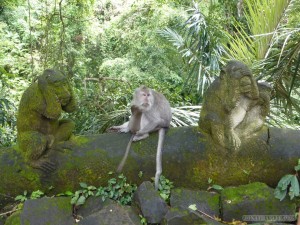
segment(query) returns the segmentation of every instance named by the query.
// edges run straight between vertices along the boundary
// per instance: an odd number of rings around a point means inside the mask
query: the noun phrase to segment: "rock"
[[[216,193],[212,193],[204,191],[196,191],[180,188],[182,189],[174,189],[171,191],[171,195],[170,202],[171,207],[181,207],[187,210],[189,206],[195,204],[197,209],[198,210],[207,214],[213,217],[220,217],[219,202],[220,195]]]
[[[74,225],[75,222],[72,216],[72,206],[70,203],[70,198],[66,197],[58,197],[52,198],[44,197],[44,198],[33,200],[29,200],[25,201],[23,210],[20,216],[21,224],[32,225],[41,225],[45,224],[58,225]]]
[[[81,205],[79,209],[78,209],[76,213],[78,217],[80,217],[84,218],[94,213],[99,211],[104,208],[104,207],[113,203],[114,202],[110,199],[106,199],[105,201],[102,201],[101,197],[97,197],[91,196],[86,200],[85,204]]]
[[[232,154],[225,149],[218,149],[208,144],[205,138],[196,127],[180,127],[169,129],[166,135],[162,159],[163,163],[163,174],[177,186],[193,189],[207,189],[207,178],[211,178],[216,183],[224,187],[229,186],[236,186],[257,181],[263,182],[274,188],[283,175],[290,173],[297,164],[300,153],[299,143],[300,131],[288,129],[266,128],[245,146],[241,145],[241,150],[236,154]],[[130,138],[130,134],[107,133],[99,135],[83,136],[73,136],[71,142],[75,143],[72,148],[57,152],[53,155],[49,155],[52,161],[58,164],[57,170],[52,173],[46,174],[27,165],[22,154],[17,146],[0,149],[0,209],[13,201],[14,197],[27,190],[29,193],[36,190],[46,191],[51,185],[56,188],[50,191],[52,195],[64,192],[68,190],[74,192],[80,188],[78,183],[82,181],[95,186],[107,185],[107,181],[112,178],[108,171],[115,171],[123,156],[125,148]],[[155,172],[155,161],[158,136],[156,131],[146,139],[133,144],[123,171],[129,181],[138,185],[154,176]],[[142,180],[138,175],[138,171],[143,171]]]
[[[286,223],[275,223],[271,222],[273,223],[264,222],[262,223],[251,223],[251,225],[292,225],[289,223],[290,224]]]
[[[294,216],[296,209],[296,204],[287,199],[280,201],[274,197],[274,190],[263,183],[256,182],[246,185],[242,185],[238,187],[229,187],[224,189],[221,194],[221,201],[223,216],[223,220],[230,222],[234,219],[236,220],[252,222],[263,222],[269,219],[266,215],[287,215],[288,217],[281,219],[277,216],[275,222],[288,222],[297,220]]]
[[[161,224],[164,225],[197,225],[201,224],[218,225],[223,224],[219,222],[211,219],[191,210],[179,208],[171,208],[165,216]]]
[[[136,191],[133,198],[134,203],[138,206],[141,211],[142,214],[146,219],[148,223],[160,223],[167,212],[168,211],[168,207],[165,201],[162,199],[157,191],[156,192],[152,183],[148,181],[146,181],[141,184]]]
[[[82,225],[140,225],[140,220],[138,215],[136,215],[132,208],[129,206],[123,206],[115,202],[111,202],[111,203],[105,206],[101,210],[90,215],[85,218],[84,218],[77,224]]]

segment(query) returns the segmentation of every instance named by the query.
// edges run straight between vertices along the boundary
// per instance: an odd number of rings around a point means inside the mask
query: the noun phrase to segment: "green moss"
[[[114,171],[117,166],[114,166],[109,157],[105,151],[101,149],[94,149],[85,151],[84,162],[81,157],[76,156],[72,157],[67,161],[58,169],[56,177],[57,177],[57,185],[60,189],[60,191],[71,190],[76,190],[79,186],[79,182],[84,182],[88,184],[92,184],[97,186],[106,184],[106,183],[109,178],[108,171]],[[68,180],[68,182],[64,181]],[[103,171],[103,173],[100,172]]]
[[[81,146],[89,142],[90,140],[90,139],[84,136],[73,136],[75,135],[71,136],[70,141],[74,142],[76,145],[77,146]]]
[[[258,182],[256,182],[249,184],[245,185],[241,185],[237,187],[230,187],[223,190],[222,193],[226,198],[227,199],[233,202],[240,202],[244,200],[245,200],[245,196],[247,196],[247,200],[254,200],[258,198],[268,198],[273,196],[271,191],[270,191],[268,186],[266,184]]]
[[[55,202],[58,209],[62,211],[66,212],[70,211],[71,205],[70,206],[71,197],[60,197],[62,198],[58,198],[62,200],[58,201]]]
[[[5,223],[5,225],[21,225],[21,222],[20,217],[21,211],[18,211],[14,213],[10,216],[8,218]]]
[[[218,194],[217,196],[217,194],[209,198],[207,198],[207,202],[208,204],[211,208],[215,208],[215,206],[218,206],[219,208],[220,202],[220,195]]]
[[[148,138],[141,141],[135,142],[132,143],[132,148],[134,152],[142,157],[148,157],[146,156],[156,155],[156,148],[152,147],[155,146],[157,146],[158,138],[158,134],[156,131],[155,133],[151,133]]]
[[[205,144],[205,151],[202,157],[194,157],[199,160],[195,162],[192,169],[193,173],[191,174],[193,182],[196,182],[200,188],[208,188],[207,179],[211,178],[215,184],[226,186],[232,185],[236,186],[249,183],[252,181],[263,181],[269,185],[273,179],[272,173],[278,177],[278,174],[288,170],[286,162],[278,163],[278,160],[270,154],[268,145],[263,139],[257,138],[249,139],[243,143],[239,152],[234,152],[217,145],[206,135],[203,139],[202,135],[199,139],[199,143]],[[278,183],[273,183],[274,187]]]
[[[244,215],[293,215],[296,209],[296,205],[291,201],[287,200],[280,201],[274,197],[274,190],[263,183],[257,182],[246,185],[241,185],[237,187],[229,187],[224,189],[221,194],[221,202],[223,215],[226,222],[233,219],[241,220]]]
[[[6,161],[2,163],[0,168],[1,170],[6,172],[2,173],[1,182],[7,185],[5,186],[0,186],[0,193],[7,193],[7,187],[10,187],[10,195],[15,196],[20,194],[20,190],[24,191],[25,186],[28,191],[35,190],[41,187],[39,176],[33,169],[25,164],[21,155],[16,151],[12,148],[5,150],[0,153],[0,159],[6,159]]]

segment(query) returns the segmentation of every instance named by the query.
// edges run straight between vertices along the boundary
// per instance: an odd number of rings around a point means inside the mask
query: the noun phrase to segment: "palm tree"
[[[274,99],[272,103],[271,123],[281,125],[283,120],[286,126],[291,123],[298,122],[298,115],[300,111],[299,103],[300,91],[299,93],[300,81],[299,79],[300,73],[299,67],[300,63],[300,32],[299,19],[299,13],[296,12],[300,9],[300,3],[296,0],[264,0],[258,1],[248,0],[244,0],[245,9],[246,29],[236,20],[235,24],[237,31],[234,35],[228,35],[230,38],[229,47],[225,48],[227,53],[226,58],[234,58],[245,62],[251,67],[258,80],[264,80],[272,84],[274,91]],[[288,114],[288,119],[285,118]]]
[[[190,72],[186,78],[186,83],[191,86],[196,85],[196,89],[202,95],[212,81],[215,76],[219,73],[220,69],[219,62],[221,57],[224,52],[224,49],[221,43],[222,34],[220,32],[221,27],[210,18],[211,14],[205,15],[200,11],[198,3],[194,3],[191,9],[187,10],[190,16],[185,23],[181,32],[182,34],[174,30],[167,28],[158,32],[162,36],[171,42],[178,50],[187,63],[190,68]]]
[[[299,0],[239,0],[237,1],[236,10],[240,12],[235,15],[243,18],[231,19],[233,25],[233,29],[223,29],[221,32],[225,33],[228,38],[225,41],[220,38],[220,27],[215,27],[216,20],[211,20],[200,12],[196,3],[190,17],[185,24],[185,34],[181,35],[177,32],[167,28],[159,33],[172,42],[175,47],[181,52],[182,56],[188,58],[188,63],[192,64],[192,73],[198,84],[198,91],[204,91],[218,70],[220,62],[232,59],[237,59],[242,61],[252,68],[257,80],[263,80],[272,84],[274,91],[272,106],[271,123],[276,123],[279,125],[293,123],[297,122],[298,118],[297,114],[300,112],[299,102],[300,92],[299,68],[300,62],[300,35],[299,16],[300,4]],[[286,115],[289,115],[288,119],[286,119]],[[223,4],[226,0],[220,2]],[[217,4],[212,1],[211,4]]]

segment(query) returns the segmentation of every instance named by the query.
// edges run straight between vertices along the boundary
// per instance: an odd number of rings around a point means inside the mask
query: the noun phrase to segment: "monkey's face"
[[[141,111],[147,111],[152,107],[153,101],[153,96],[151,92],[152,91],[146,90],[148,91],[140,91],[139,96],[139,107]]]

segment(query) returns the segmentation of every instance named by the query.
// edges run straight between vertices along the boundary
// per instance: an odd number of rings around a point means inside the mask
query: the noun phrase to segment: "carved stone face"
[[[252,82],[250,77],[249,76],[245,76],[241,78],[239,82],[240,93],[244,94],[246,97],[251,98],[252,98]]]
[[[71,89],[70,85],[66,77],[61,73],[57,71],[55,72],[57,73],[49,75],[47,78],[46,78],[49,84],[49,89],[50,87],[51,92],[55,94],[58,100],[62,106],[63,106],[67,105],[70,101],[72,96]]]
[[[64,106],[68,104],[70,102],[72,95],[71,93],[69,84],[67,80],[63,80],[59,82],[57,82],[51,85],[52,86],[57,97],[62,106]]]

